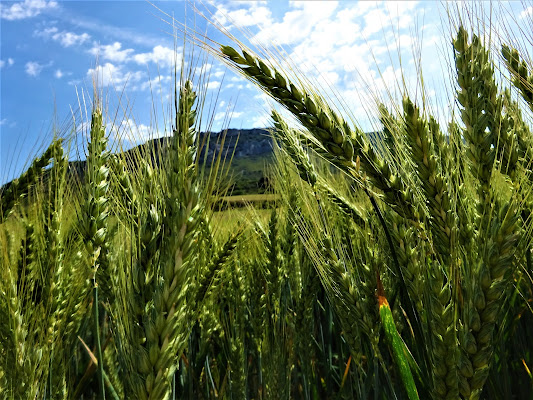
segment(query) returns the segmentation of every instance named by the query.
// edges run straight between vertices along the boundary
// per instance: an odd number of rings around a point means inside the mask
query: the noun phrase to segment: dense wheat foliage
[[[370,137],[293,70],[284,70],[239,44],[210,50],[270,96],[281,107],[271,113],[275,160],[270,172],[276,202],[270,210],[218,210],[215,205],[227,189],[222,151],[209,160],[200,156],[206,145],[199,140],[203,77],[182,71],[175,84],[170,135],[162,147],[145,146],[128,153],[111,153],[103,100],[96,89],[87,124],[87,161],[84,175],[69,174],[66,143],[58,137],[24,174],[0,191],[0,398],[5,399],[477,399],[524,399],[533,397],[533,272],[532,259],[533,67],[530,54],[506,46],[496,50],[476,32],[458,25],[450,41],[454,54],[454,98],[459,112],[443,127],[429,109],[405,92],[400,105],[375,107],[381,130]]]

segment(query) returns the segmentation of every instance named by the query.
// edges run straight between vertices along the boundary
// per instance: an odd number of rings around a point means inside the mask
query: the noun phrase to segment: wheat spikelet
[[[486,245],[484,258],[487,264],[481,267],[481,277],[480,284],[475,290],[473,303],[478,316],[471,326],[477,349],[470,357],[474,368],[474,375],[469,381],[472,392],[472,398],[478,398],[488,374],[492,359],[493,351],[493,336],[496,323],[500,322],[501,314],[501,309],[506,291],[505,287],[510,284],[510,278],[514,269],[516,244],[519,237],[518,226],[518,216],[513,204],[508,203],[501,207],[499,215],[492,222],[491,230],[494,234]]]
[[[242,232],[237,232],[229,238],[211,260],[199,280],[196,297],[196,303],[201,303],[214,280],[216,272],[222,269],[222,268],[231,256],[237,245],[238,239],[241,233]]]
[[[195,168],[195,130],[193,126],[195,122],[195,113],[193,107],[197,97],[189,80],[180,87],[179,104],[176,115],[176,126],[173,139],[169,175],[169,194],[166,199],[166,213],[161,219],[163,233],[159,271],[162,279],[153,283],[153,309],[144,326],[146,338],[145,350],[139,349],[141,362],[138,366],[140,373],[146,377],[143,388],[137,387],[139,398],[154,399],[168,398],[170,394],[170,381],[176,369],[175,357],[183,351],[189,330],[194,309],[187,307],[187,295],[196,291],[192,271],[198,256],[197,239],[199,234],[202,211],[204,206],[200,200]]]
[[[531,73],[527,63],[523,59],[521,60],[518,50],[512,49],[508,46],[503,44],[501,52],[506,62],[507,67],[513,76],[513,84],[519,89],[522,96],[532,110],[533,110],[533,73]]]
[[[446,185],[446,178],[438,168],[438,160],[435,147],[432,142],[432,134],[426,122],[420,117],[418,108],[408,99],[404,98],[404,107],[405,131],[411,151],[411,157],[416,165],[417,171],[429,209],[429,223],[434,242],[437,248],[437,254],[443,257],[442,262],[448,265],[450,258],[453,258],[452,246],[454,242],[455,222],[452,211],[450,199]],[[433,130],[438,130],[438,127]]]
[[[44,153],[39,157],[34,160],[26,172],[25,172],[18,178],[12,181],[8,188],[2,191],[0,207],[1,213],[0,218],[1,216],[0,222],[3,222],[7,218],[18,201],[28,195],[30,187],[35,184],[42,175],[45,168],[49,165],[50,161],[61,146],[61,140],[54,140]]]
[[[94,325],[99,373],[98,373],[101,396],[105,398],[103,355],[100,341],[98,289],[99,283],[103,289],[102,293],[111,296],[109,263],[108,262],[108,207],[109,169],[107,163],[107,141],[101,108],[96,105],[92,112],[90,134],[90,140],[88,146],[86,190],[87,199],[84,205],[85,211],[84,218],[80,221],[81,229],[84,239],[85,248],[88,255],[88,263],[89,272],[93,281],[93,299]]]
[[[470,44],[468,42],[468,33],[460,26],[454,44],[457,75],[457,79],[460,89],[457,94],[457,99],[462,106],[461,117],[465,125],[464,136],[468,144],[467,156],[470,161],[470,169],[475,178],[480,182],[477,190],[479,198],[478,212],[481,216],[488,201],[489,191],[489,183],[495,157],[495,150],[490,146],[495,144],[498,136],[502,105],[501,100],[497,95],[497,89],[493,76],[493,68],[490,62],[489,54],[484,48],[479,38],[474,35]]]

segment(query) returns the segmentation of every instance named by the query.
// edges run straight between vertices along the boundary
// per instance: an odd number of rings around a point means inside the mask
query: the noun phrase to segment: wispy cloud
[[[54,74],[54,76],[58,79],[62,78],[64,75],[64,73],[59,69],[57,69]]]
[[[19,20],[34,17],[38,15],[42,12],[46,10],[55,9],[58,7],[58,3],[56,1],[34,0],[26,0],[22,2],[16,2],[8,6],[4,4],[0,4],[0,18],[12,21],[15,20]]]
[[[70,47],[76,45],[81,45],[87,41],[92,37],[87,33],[77,34],[72,32],[64,31],[59,31],[57,27],[52,27],[39,31],[35,31],[34,34],[35,36],[42,37],[47,39],[51,39],[59,43],[64,47]]]
[[[108,24],[101,20],[87,15],[78,15],[65,7],[64,6],[61,13],[57,15],[58,18],[78,28],[94,33],[94,37],[108,37],[115,41],[121,41],[147,47],[152,47],[161,44],[161,36],[145,33],[142,28],[138,30]],[[147,2],[147,7],[150,7]]]

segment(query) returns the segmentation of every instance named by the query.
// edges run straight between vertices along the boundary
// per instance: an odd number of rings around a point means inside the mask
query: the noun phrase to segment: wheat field
[[[164,148],[141,147],[131,154],[111,152],[106,112],[97,84],[87,119],[86,169],[82,176],[69,173],[68,142],[58,136],[21,176],[2,188],[0,203],[0,399],[527,399],[533,397],[533,277],[532,254],[533,71],[532,54],[503,44],[499,49],[457,15],[451,15],[454,81],[449,84],[457,111],[446,124],[439,123],[429,106],[407,91],[395,105],[377,102],[374,112],[381,128],[373,140],[304,77],[236,41],[220,46],[193,37],[193,44],[202,46],[268,95],[277,106],[271,112],[271,131],[275,146],[275,161],[270,170],[272,208],[263,211],[249,207],[219,211],[216,203],[228,197],[228,162],[222,152],[202,162],[199,123],[204,93],[196,87],[205,78],[183,68],[174,85],[173,114]]]

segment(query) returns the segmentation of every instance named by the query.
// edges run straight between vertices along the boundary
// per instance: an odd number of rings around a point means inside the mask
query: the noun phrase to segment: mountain
[[[268,130],[257,128],[253,129],[228,129],[222,132],[201,132],[199,140],[201,146],[200,163],[207,161],[207,166],[214,155],[222,151],[222,157],[226,157],[228,161],[233,156],[230,171],[235,183],[232,190],[233,194],[261,193],[265,191],[264,182],[266,181],[265,174],[266,165],[273,159],[272,139]],[[137,168],[135,155],[141,153],[152,155],[153,162],[157,165],[159,157],[164,157],[170,142],[171,137],[163,137],[150,140],[129,150],[123,151],[131,169]],[[69,178],[84,179],[86,161],[75,160],[69,162],[68,173]],[[8,182],[1,187],[0,193],[7,189],[12,182]]]

